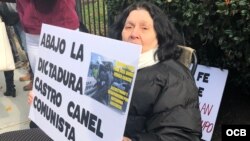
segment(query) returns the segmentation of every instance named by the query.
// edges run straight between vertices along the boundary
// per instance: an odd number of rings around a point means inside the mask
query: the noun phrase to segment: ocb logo
[[[226,135],[229,136],[247,136],[247,134],[246,129],[227,129],[226,131]]]

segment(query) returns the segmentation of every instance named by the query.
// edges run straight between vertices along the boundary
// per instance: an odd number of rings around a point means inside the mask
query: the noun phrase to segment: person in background
[[[35,74],[36,61],[38,56],[38,54],[39,40],[41,31],[42,23],[58,26],[74,30],[78,30],[79,28],[79,21],[78,16],[76,10],[76,4],[75,0],[0,0],[0,1],[5,2],[16,2],[16,5],[20,20],[20,22],[24,30],[25,34],[27,50],[29,61],[33,74]],[[30,126],[31,126],[35,125],[32,121]]]
[[[18,14],[10,10],[7,3],[0,2],[0,17],[4,23],[5,23],[6,27],[7,34],[11,48],[16,68],[20,67],[20,62],[21,62],[19,54],[18,55],[16,44],[14,38],[14,34],[15,34],[14,30],[13,25],[15,25],[18,20]],[[9,71],[4,71],[4,74],[6,86],[6,92],[4,92],[4,96],[9,96],[16,97],[16,91],[14,81],[14,70],[7,70]]]
[[[17,43],[18,40],[19,44],[24,51],[26,56],[28,56],[27,53],[27,49],[26,45],[25,34],[23,30],[22,26],[20,22],[18,13],[16,9],[16,3],[2,2],[0,2],[1,6],[0,11],[3,18],[4,19],[6,24],[9,25],[7,29],[9,36],[10,41],[13,51],[13,55],[16,62],[15,64],[16,68],[24,67],[26,65],[29,72],[28,74],[19,78],[20,81],[23,81],[32,80],[32,74],[33,74],[29,64],[28,57],[26,63],[25,63],[22,61],[21,60],[19,56],[20,56],[17,48],[18,48],[18,43]],[[32,81],[30,83],[23,87],[23,88],[25,91],[33,89],[32,88]],[[13,38],[17,37],[17,40],[17,42],[15,39]],[[9,74],[11,73],[7,73],[7,75]]]
[[[20,77],[19,80],[22,81],[31,81],[28,84],[23,87],[23,90],[26,91],[32,90],[33,80],[33,73],[30,65],[28,56],[27,52],[26,41],[25,33],[23,28],[20,22],[20,20],[13,26],[15,31],[15,32],[17,36],[18,41],[21,47],[24,51],[26,56],[27,56],[27,58],[26,62],[22,65],[27,68],[28,72],[26,75]],[[12,3],[13,7],[13,8],[17,14],[16,6],[16,3]]]
[[[112,38],[136,44],[142,45],[142,52],[139,61],[139,68],[136,79],[126,125],[123,141],[200,141],[202,135],[201,120],[201,116],[199,108],[198,93],[198,89],[192,76],[188,68],[177,61],[181,51],[177,46],[180,39],[176,29],[170,22],[162,10],[149,2],[141,1],[131,5],[122,12],[117,20],[111,28],[109,36]]]
[[[4,71],[5,80],[6,86],[6,92],[4,92],[4,96],[9,96],[16,97],[16,90],[14,82],[14,70],[10,70],[8,71]],[[15,42],[13,37],[14,35],[14,31],[13,27],[9,26],[6,26],[6,29],[10,44],[12,51],[13,57],[15,64],[16,68],[18,68],[17,65],[18,62],[21,62],[20,59],[19,55],[17,51],[16,44],[13,42]]]
[[[19,15],[20,21],[23,27],[25,33],[27,50],[28,56],[30,63],[31,68],[34,74],[35,74],[36,59],[37,59],[38,53],[38,45],[41,29],[42,23],[58,26],[70,29],[75,30],[79,29],[79,20],[75,9],[76,5],[75,0],[0,0],[0,1],[5,2],[16,2],[17,10]]]
[[[29,58],[27,57],[27,59],[26,63],[22,66],[27,67],[28,73],[23,76],[22,75],[19,79],[19,81],[31,81],[28,84],[23,87],[24,92],[25,91],[29,91],[32,90],[33,82],[33,78],[34,74],[33,73],[29,62]],[[14,28],[18,38],[18,40],[21,46],[25,53],[25,55],[28,56],[27,51],[26,40],[25,33],[21,24],[20,21],[14,26]]]

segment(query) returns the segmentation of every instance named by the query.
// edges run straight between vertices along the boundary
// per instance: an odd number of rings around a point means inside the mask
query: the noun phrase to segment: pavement
[[[28,117],[29,111],[29,106],[27,102],[27,97],[28,93],[27,91],[23,91],[23,86],[24,86],[30,82],[28,81],[23,82],[19,81],[19,77],[25,75],[28,71],[20,67],[20,69],[16,69],[14,72],[14,82],[16,86],[16,92],[17,96],[15,98],[13,97],[7,97],[3,95],[3,94],[6,90],[4,73],[1,70],[0,75],[0,133],[2,133],[10,131],[25,129],[29,128],[29,121]]]

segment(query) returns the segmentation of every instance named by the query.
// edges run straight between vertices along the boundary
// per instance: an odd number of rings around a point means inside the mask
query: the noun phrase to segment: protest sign
[[[123,135],[133,88],[136,75],[139,57],[141,50],[141,46],[107,38],[71,30],[49,25],[43,24],[39,44],[39,53],[35,73],[33,90],[35,94],[33,102],[30,110],[29,117],[32,120],[48,135],[54,140],[89,141],[118,141],[122,140]]]
[[[216,120],[220,105],[225,85],[227,79],[228,71],[229,70],[222,70],[217,68],[204,66],[202,65],[198,65],[197,68],[195,75],[196,84],[199,89],[199,105],[201,113],[202,121],[202,132],[203,134],[202,139],[206,141],[210,141],[214,130]]]

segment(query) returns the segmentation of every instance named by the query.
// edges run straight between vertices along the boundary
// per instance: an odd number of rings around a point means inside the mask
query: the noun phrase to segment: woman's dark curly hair
[[[125,24],[127,18],[131,11],[138,9],[144,9],[149,12],[154,23],[154,28],[156,32],[158,41],[158,45],[159,45],[155,55],[157,55],[160,62],[166,60],[171,59],[175,59],[175,60],[179,58],[181,52],[181,48],[177,47],[178,41],[180,41],[180,36],[175,28],[169,20],[167,16],[160,8],[153,4],[149,2],[144,1],[140,1],[134,3],[126,8],[119,16],[115,23],[111,26],[111,28],[109,31],[109,37],[120,40],[122,39],[121,34]]]

